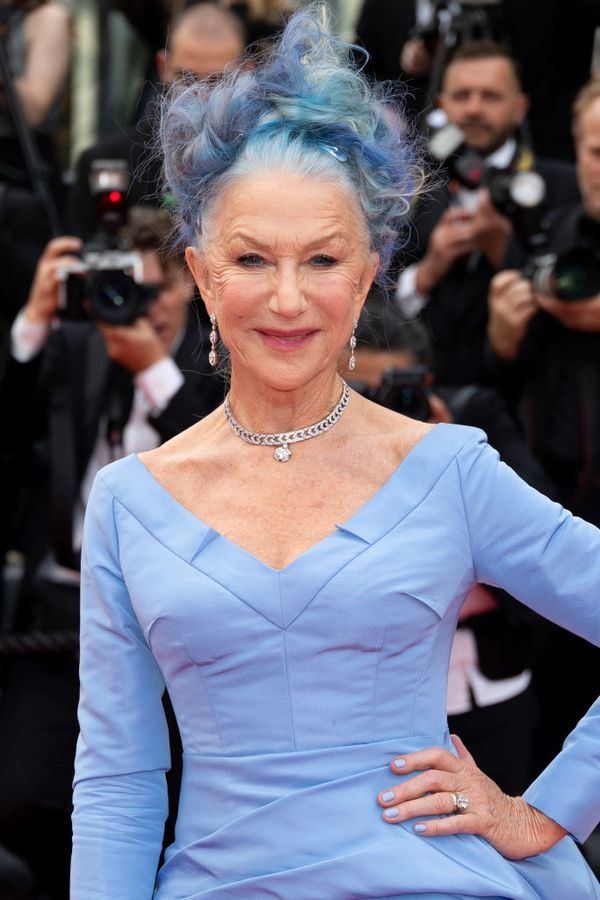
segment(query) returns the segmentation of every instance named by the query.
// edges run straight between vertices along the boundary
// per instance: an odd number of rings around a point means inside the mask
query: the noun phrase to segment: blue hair
[[[353,47],[332,36],[322,6],[296,11],[268,55],[225,74],[222,78],[173,90],[166,98],[160,119],[166,188],[175,198],[175,211],[181,242],[189,245],[201,240],[211,206],[225,188],[238,178],[260,170],[289,169],[299,174],[330,178],[346,189],[353,189],[365,216],[372,249],[380,255],[379,275],[385,272],[406,220],[410,201],[420,189],[423,179],[414,137],[410,136],[404,117],[389,88],[372,84],[361,74],[352,57]]]

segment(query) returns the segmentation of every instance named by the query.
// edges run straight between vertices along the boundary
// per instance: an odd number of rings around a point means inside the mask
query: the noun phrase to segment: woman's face
[[[213,209],[202,255],[189,247],[186,255],[209,313],[215,313],[221,338],[230,351],[233,377],[258,379],[271,387],[287,390],[302,386],[321,374],[333,372],[351,334],[353,320],[358,318],[377,267],[378,256],[370,251],[365,221],[357,201],[333,182],[319,178],[302,177],[285,171],[248,176],[227,188]]]

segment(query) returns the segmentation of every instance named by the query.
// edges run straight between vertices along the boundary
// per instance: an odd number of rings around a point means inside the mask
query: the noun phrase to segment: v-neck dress
[[[422,837],[413,831],[414,820],[393,826],[382,820],[376,793],[397,781],[387,766],[396,755],[438,744],[451,749],[445,711],[448,661],[458,613],[466,595],[475,582],[499,585],[548,618],[600,645],[600,532],[526,486],[498,457],[479,430],[440,424],[426,434],[382,487],[343,524],[280,571],[266,565],[191,514],[160,485],[135,455],[112,464],[98,474],[88,506],[83,551],[80,734],[76,763],[72,900],[200,900],[278,898],[286,900],[350,900],[354,898],[509,898],[515,900],[587,900],[600,897],[600,888],[570,835],[546,852],[520,861],[508,861],[477,835]],[[562,824],[577,839],[584,840],[600,818],[600,706],[598,702],[577,728],[558,757],[527,791],[526,799]],[[156,875],[166,810],[165,771],[169,766],[168,735],[160,700],[166,684],[175,711],[184,749],[184,768],[175,839]]]

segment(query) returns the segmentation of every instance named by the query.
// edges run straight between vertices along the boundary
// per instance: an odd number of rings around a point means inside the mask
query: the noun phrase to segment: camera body
[[[80,252],[80,261],[64,265],[60,270],[58,314],[61,319],[70,321],[99,320],[112,325],[128,325],[145,312],[150,298],[143,284],[143,261],[141,255],[133,250],[121,232],[126,222],[126,194],[130,180],[126,162],[122,160],[97,160],[92,163],[90,186],[96,202],[96,233]]]
[[[534,161],[533,155],[527,147],[521,147],[513,164],[509,170],[486,166],[482,156],[466,144],[464,132],[456,125],[446,123],[432,134],[429,142],[431,155],[435,161],[445,165],[451,177],[464,187],[472,191],[487,187],[492,203],[499,213],[509,219],[516,237],[529,250],[543,243],[545,224],[545,210],[544,203],[547,192],[545,180],[533,167]]]
[[[379,387],[372,389],[360,384],[352,383],[353,387],[366,397],[382,406],[420,421],[428,421],[433,413],[428,399],[427,376],[427,370],[423,365],[405,368],[390,367],[385,370]]]
[[[533,257],[522,272],[523,276],[531,280],[535,291],[551,295],[568,302],[581,302],[600,294],[600,251],[590,247],[580,245],[564,253],[545,252]]]
[[[576,216],[567,215],[561,219],[562,235],[558,241],[551,231],[544,233],[544,240],[530,258],[521,273],[524,277],[532,281],[534,290],[550,295],[567,302],[579,302],[587,300],[600,294],[600,222],[594,220],[583,212]]]
[[[81,253],[81,261],[62,267],[58,310],[60,319],[72,321],[99,320],[114,325],[129,324],[145,312],[148,300],[142,281],[142,260],[139,253],[123,249],[97,249],[88,244]]]

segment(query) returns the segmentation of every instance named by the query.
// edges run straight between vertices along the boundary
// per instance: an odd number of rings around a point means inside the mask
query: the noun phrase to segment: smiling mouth
[[[270,346],[277,349],[286,349],[290,350],[300,348],[304,346],[317,334],[317,330],[306,330],[300,331],[281,332],[262,330],[258,330],[258,333],[265,342]]]

